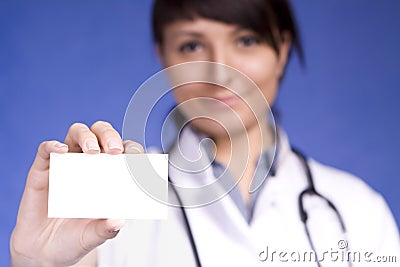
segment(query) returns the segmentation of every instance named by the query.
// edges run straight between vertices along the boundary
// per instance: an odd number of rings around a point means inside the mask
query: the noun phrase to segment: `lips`
[[[232,107],[233,106],[238,103],[241,99],[240,97],[234,94],[230,94],[228,95],[215,97],[215,99],[227,105]]]

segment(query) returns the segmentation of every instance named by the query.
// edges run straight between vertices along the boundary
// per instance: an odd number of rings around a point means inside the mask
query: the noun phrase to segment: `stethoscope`
[[[320,194],[316,189],[314,185],[313,176],[308,163],[307,159],[303,153],[296,149],[292,147],[291,150],[297,155],[301,162],[304,168],[306,174],[308,186],[299,194],[298,198],[298,202],[299,212],[300,218],[305,228],[305,232],[309,243],[312,250],[316,253],[315,245],[312,240],[307,222],[308,218],[308,214],[304,206],[304,200],[306,196],[315,196],[326,202],[329,207],[333,210],[337,217],[343,234],[346,234],[346,228],[342,217],[340,213],[333,203],[327,198]],[[168,179],[175,194],[180,207],[182,213],[185,226],[188,234],[189,240],[197,267],[202,267],[197,247],[194,238],[190,223],[182,201],[177,191],[171,182],[169,178]],[[348,266],[352,267],[351,259],[348,262]],[[317,266],[321,267],[320,261],[316,261]]]

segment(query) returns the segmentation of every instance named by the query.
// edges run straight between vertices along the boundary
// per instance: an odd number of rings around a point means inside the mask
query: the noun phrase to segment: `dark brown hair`
[[[292,46],[296,51],[301,61],[303,62],[303,52],[297,28],[290,4],[287,0],[155,0],[153,7],[152,20],[152,24],[153,38],[156,43],[162,45],[163,41],[163,33],[164,27],[170,23],[180,20],[192,20],[197,17],[201,17],[239,26],[253,31],[270,44],[273,49],[279,54],[279,44],[284,38],[283,33],[289,33],[291,40]]]

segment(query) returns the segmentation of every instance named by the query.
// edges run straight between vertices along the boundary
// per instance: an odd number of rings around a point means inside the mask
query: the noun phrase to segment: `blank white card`
[[[168,185],[168,154],[122,154],[118,155],[98,154],[92,155],[81,153],[71,153],[61,154],[51,153],[50,158],[49,183],[48,217],[53,218],[107,218],[130,219],[166,219],[168,206],[166,205]]]

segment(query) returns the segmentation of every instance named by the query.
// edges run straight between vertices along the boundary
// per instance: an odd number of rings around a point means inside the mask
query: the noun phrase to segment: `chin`
[[[193,120],[189,123],[194,129],[214,139],[217,138],[223,138],[229,136],[246,133],[246,131],[253,123],[245,120],[237,121],[216,121],[211,119],[203,118],[200,118]]]

